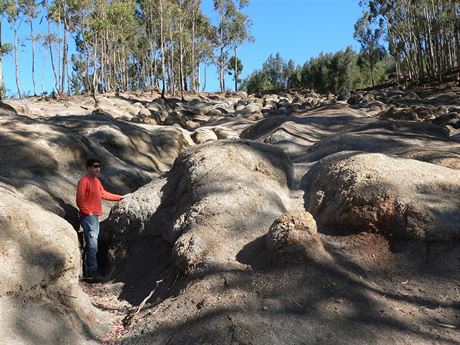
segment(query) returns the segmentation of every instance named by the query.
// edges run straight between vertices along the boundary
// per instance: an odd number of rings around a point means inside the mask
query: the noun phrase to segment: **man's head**
[[[94,158],[89,158],[86,163],[87,171],[88,175],[93,176],[98,176],[100,172],[101,165],[98,159]]]

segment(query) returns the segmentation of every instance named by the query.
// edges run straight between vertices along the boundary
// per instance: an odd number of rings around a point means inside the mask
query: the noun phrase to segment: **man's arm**
[[[108,192],[103,188],[102,183],[100,183],[100,185],[101,195],[102,199],[112,201],[119,201],[123,199],[123,196],[116,194],[115,194]]]

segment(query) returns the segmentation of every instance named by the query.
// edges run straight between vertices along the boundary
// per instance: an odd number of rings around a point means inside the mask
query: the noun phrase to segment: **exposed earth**
[[[460,88],[450,85],[431,87],[392,88],[354,92],[344,100],[306,90],[294,90],[271,94],[201,94],[161,99],[158,93],[99,95],[98,109],[90,96],[76,96],[58,100],[37,98],[4,101],[0,106],[0,334],[4,344],[324,344],[460,344]],[[81,254],[82,238],[75,201],[75,188],[89,156],[99,156],[103,167],[101,179],[107,191],[131,195],[118,203],[104,202],[99,258],[107,283],[92,283],[82,278]]]

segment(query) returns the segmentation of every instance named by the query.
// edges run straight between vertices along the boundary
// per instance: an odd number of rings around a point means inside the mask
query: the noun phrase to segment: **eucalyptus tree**
[[[49,2],[47,0],[43,0],[42,4],[46,8],[48,23],[48,30],[50,45],[50,53],[52,53],[52,41],[56,42],[58,46],[58,61],[56,69],[52,58],[53,69],[57,70],[58,73],[54,72],[58,80],[56,90],[61,94],[65,94],[65,86],[67,83],[67,91],[70,92],[69,67],[69,35],[75,32],[77,25],[76,19],[78,14],[82,7],[89,6],[89,0],[53,0]],[[58,36],[51,32],[50,26],[50,22],[54,22],[58,28]]]
[[[219,73],[220,88],[221,92],[225,92],[225,75],[228,64],[229,50],[232,49],[236,58],[237,54],[237,47],[252,37],[249,33],[249,28],[251,23],[246,15],[240,10],[249,4],[249,0],[214,0],[214,9],[218,12],[219,21],[217,30],[218,52],[219,50],[216,61]],[[237,83],[235,87],[237,90]]]
[[[421,81],[431,77],[441,80],[453,69],[460,67],[460,3],[456,0],[366,0],[359,3],[369,11],[371,19],[377,22],[382,21],[385,29],[391,55],[395,58],[397,72],[408,76],[410,80]]]
[[[68,44],[69,28],[69,12],[72,5],[72,0],[53,0],[48,7],[48,20],[55,22],[58,27],[59,32],[58,49],[59,80],[58,90],[59,94],[65,94],[65,85],[68,75],[67,67],[68,63],[68,50],[69,42]]]
[[[2,26],[3,18],[6,12],[8,1],[6,0],[0,0],[0,101],[4,98],[5,94],[5,86],[3,80],[3,55],[8,53],[12,50],[11,44],[2,42]]]
[[[382,25],[383,21],[381,20],[378,27],[374,28],[372,26],[372,22],[370,19],[369,13],[365,12],[355,25],[354,37],[360,44],[361,47],[360,54],[362,58],[363,64],[369,67],[371,75],[372,86],[376,85],[375,84],[374,72],[377,62],[384,56],[385,50],[380,41],[383,33],[382,30]]]
[[[108,74],[111,69],[114,74],[118,73],[121,77],[120,87],[125,90],[129,89],[129,73],[130,59],[134,58],[133,53],[138,43],[136,36],[138,23],[135,16],[136,8],[136,2],[133,0],[113,1],[107,6],[107,24],[103,29],[102,37],[103,43],[101,51],[101,73],[104,78],[104,86],[110,90],[111,88],[109,83]],[[113,59],[110,58],[114,51],[117,53]]]
[[[217,33],[216,27],[213,26],[209,18],[200,12],[197,17],[196,28],[196,35],[195,52],[197,59],[195,64],[197,79],[195,90],[200,90],[200,87],[203,91],[206,89],[207,75],[206,73],[208,65],[212,64],[215,60],[215,49],[218,45],[216,31]],[[203,83],[201,83],[201,66],[203,66]]]
[[[193,93],[196,89],[197,71],[197,56],[196,52],[197,52],[196,46],[197,42],[197,29],[200,12],[200,6],[201,0],[190,0],[191,20],[191,43],[190,66],[190,74],[191,78],[190,83],[190,88]]]
[[[251,35],[249,30],[252,24],[247,15],[238,11],[234,14],[234,18],[230,27],[230,44],[234,54],[233,56],[233,60],[235,63],[235,70],[237,74],[239,74],[238,63],[239,61],[237,52],[239,47],[246,41],[254,42],[254,37]],[[248,0],[240,1],[240,9],[248,4]],[[237,77],[234,79],[235,83],[235,92],[238,91],[238,79]]]
[[[191,2],[187,0],[179,0],[175,8],[175,15],[174,15],[176,27],[176,34],[175,36],[178,42],[178,50],[179,56],[178,60],[179,64],[178,70],[179,74],[178,83],[180,92],[182,97],[184,97],[184,93],[187,89],[187,82],[185,72],[184,60],[187,53],[187,46],[192,46],[191,42],[193,38],[191,36],[191,31],[188,30],[189,26],[190,18],[189,14],[191,14],[190,8]]]
[[[88,92],[92,91],[92,78],[90,73],[92,57],[95,57],[92,53],[92,45],[94,36],[90,25],[95,8],[95,2],[91,0],[81,0],[76,2],[69,13],[69,21],[71,25],[75,40],[75,42],[77,53],[72,55],[73,73],[74,74],[78,73],[78,78],[80,79],[85,91]],[[81,66],[75,70],[75,64],[80,64],[81,61]],[[74,83],[71,79],[71,85]],[[72,76],[72,80],[76,77]]]
[[[160,25],[160,43],[161,57],[162,79],[162,91],[161,95],[163,99],[165,98],[166,86],[166,67],[165,52],[166,48],[165,45],[165,41],[164,16],[166,12],[163,4],[164,0],[158,0],[159,9]]]
[[[53,32],[51,28],[51,23],[52,21],[50,15],[50,2],[47,0],[42,0],[41,4],[44,9],[45,15],[47,22],[47,33],[41,35],[41,39],[43,47],[49,50],[50,57],[51,67],[53,73],[54,83],[54,89],[57,93],[59,90],[59,82],[60,78],[59,73],[60,69],[56,66],[54,50],[54,45],[60,42],[60,37],[56,36]]]
[[[197,80],[199,80],[199,67],[201,60],[200,58],[203,41],[209,39],[209,31],[211,28],[208,18],[204,16],[200,9],[201,0],[181,0],[179,3],[182,10],[182,14],[180,22],[183,24],[180,31],[181,53],[181,58],[183,69],[183,83],[186,91],[196,92],[197,88]]]
[[[78,55],[74,58],[79,61],[83,59],[86,60],[75,73],[82,71],[85,75],[85,89],[89,87],[94,99],[97,103],[96,94],[100,92],[105,92],[114,90],[125,90],[143,85],[143,81],[134,84],[133,80],[141,77],[144,73],[143,69],[144,59],[143,55],[144,51],[140,52],[145,46],[140,43],[141,39],[136,36],[139,25],[136,15],[137,4],[134,0],[114,1],[101,0],[89,1],[82,1],[73,8],[70,18],[74,26]]]
[[[107,0],[83,0],[78,7],[75,7],[72,14],[78,52],[85,56],[84,71],[85,69],[85,80],[86,90],[90,91],[97,107],[98,104],[97,95],[101,76],[100,71],[100,53],[103,48],[103,36],[107,29],[108,24],[107,15]]]
[[[158,61],[158,53],[161,49],[160,36],[160,15],[159,0],[154,1],[152,0],[138,0],[139,9],[138,10],[138,15],[146,37],[146,42],[148,45],[146,54],[148,71],[149,84],[152,89],[156,88],[158,85],[158,71],[160,63]]]
[[[33,93],[35,97],[37,94],[36,88],[35,71],[35,41],[36,39],[34,34],[34,30],[33,23],[37,16],[37,4],[35,0],[19,0],[19,9],[23,14],[30,28],[31,55],[31,68],[33,88]]]
[[[166,17],[164,18],[165,28],[166,30],[165,35],[166,39],[164,41],[166,50],[164,51],[166,60],[166,65],[168,77],[169,89],[169,93],[176,94],[176,74],[177,70],[176,61],[175,57],[177,53],[177,40],[176,42],[177,34],[177,23],[174,17],[178,16],[179,8],[176,2],[170,0],[165,3],[166,7],[165,9]]]
[[[82,91],[87,89],[87,86],[85,86],[85,81],[84,77],[85,73],[85,68],[84,59],[81,52],[72,54],[71,58],[72,66],[72,73],[70,77],[71,91],[72,89],[73,94],[77,95],[81,94]]]
[[[19,52],[18,31],[21,20],[22,19],[17,0],[5,0],[5,9],[7,16],[8,22],[12,24],[13,28],[13,51],[14,55],[15,75],[16,84],[18,92],[18,97],[22,99],[22,93],[19,79],[19,58],[18,60]]]

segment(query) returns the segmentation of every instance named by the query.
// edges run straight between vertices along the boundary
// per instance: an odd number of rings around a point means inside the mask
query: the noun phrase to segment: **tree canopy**
[[[214,62],[221,68],[220,73],[226,73],[232,52],[238,63],[237,50],[245,41],[252,40],[249,30],[251,22],[241,10],[248,4],[247,0],[234,1],[230,0],[215,1],[216,12],[221,16],[218,25],[213,25],[210,19],[200,10],[201,0],[3,0],[0,4],[1,14],[10,21],[14,34],[12,49],[14,55],[18,96],[22,96],[20,81],[18,22],[23,20],[30,25],[30,39],[32,46],[32,69],[33,93],[37,94],[35,70],[35,42],[41,43],[43,54],[48,52],[54,83],[54,92],[59,94],[91,92],[94,96],[99,92],[149,90],[161,88],[165,92],[174,93],[195,92],[200,90],[200,68]],[[48,33],[39,35],[34,34],[33,23],[39,14],[48,24]],[[69,56],[69,42],[71,38],[75,38],[76,52]],[[8,51],[9,46],[0,42],[2,54]],[[236,67],[236,71],[240,72],[241,68]]]
[[[235,92],[242,87],[251,92],[289,88],[307,87],[322,92],[346,93],[355,88],[370,87],[382,82],[391,74],[397,82],[424,82],[432,80],[445,81],[452,77],[454,71],[460,73],[460,3],[455,0],[359,0],[364,13],[355,25],[354,37],[360,46],[358,53],[349,48],[337,52],[323,53],[299,65],[292,60],[285,61],[279,54],[270,55],[259,70],[253,72],[241,82],[240,77],[245,58],[238,55],[242,43],[254,41],[250,31],[252,22],[244,12],[249,0],[212,0],[218,21],[214,23],[201,11],[201,0],[0,0],[0,18],[6,19],[12,32],[11,42],[0,42],[0,73],[3,68],[3,55],[11,52],[13,56],[17,95],[22,98],[23,92],[21,73],[26,73],[19,57],[23,40],[31,41],[31,73],[34,95],[39,94],[35,65],[39,61],[50,61],[51,69],[47,73],[54,81],[53,93],[60,94],[100,93],[119,91],[160,90],[164,93],[181,94],[203,90],[207,83],[201,77],[207,66],[213,64],[217,67],[220,91],[226,91],[225,78],[229,73],[233,76]],[[20,37],[19,27],[23,22],[28,25],[27,37]],[[45,22],[47,29],[36,34],[36,21]],[[2,72],[0,74],[0,99],[5,95]],[[75,39],[76,51],[70,51],[71,39]],[[45,93],[42,74],[41,93]],[[3,28],[0,21],[0,37]]]

